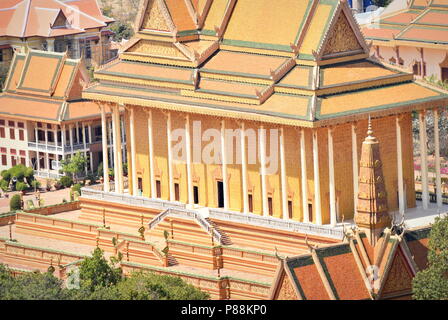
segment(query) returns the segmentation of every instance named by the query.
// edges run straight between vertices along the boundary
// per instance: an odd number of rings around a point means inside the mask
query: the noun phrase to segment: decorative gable
[[[398,249],[395,256],[389,271],[382,290],[381,295],[383,297],[393,295],[395,296],[401,293],[410,293],[412,286],[412,282],[413,276],[411,271],[403,255],[402,250]]]
[[[52,28],[59,27],[66,27],[67,23],[67,19],[62,10],[60,10],[54,22],[51,26]]]
[[[277,300],[298,300],[298,298],[294,288],[289,277],[287,276],[285,272],[283,272],[283,275],[281,280],[280,285],[277,291],[277,293],[274,299]]]
[[[154,56],[162,57],[175,58],[185,59],[186,58],[174,44],[169,42],[161,42],[148,40],[144,40],[140,39],[140,40],[128,49],[125,51],[127,52],[143,54]]]
[[[347,18],[344,11],[340,11],[340,13],[334,26],[330,31],[327,38],[328,39],[323,50],[323,56],[338,54],[346,52],[350,52],[364,50],[360,43],[357,36],[354,31]]]
[[[162,31],[169,32],[173,31],[174,27],[170,21],[169,14],[166,8],[161,1],[157,0],[148,0],[145,12],[142,21],[140,29],[146,29],[158,31]]]

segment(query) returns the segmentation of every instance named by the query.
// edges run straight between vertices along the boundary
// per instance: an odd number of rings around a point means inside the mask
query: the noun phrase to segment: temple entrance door
[[[442,67],[441,70],[441,80],[444,81],[448,81],[448,67]]]
[[[139,194],[138,193],[139,197],[142,193],[143,191],[143,181],[141,177],[139,177],[138,180],[138,192]]]
[[[223,182],[221,181],[217,181],[217,185],[218,199],[218,206],[219,208],[223,208],[224,206],[224,189]]]
[[[199,193],[198,186],[193,186],[193,192],[194,204],[198,204],[199,202]]]
[[[308,203],[308,210],[309,222],[313,222],[313,207],[312,203]]]

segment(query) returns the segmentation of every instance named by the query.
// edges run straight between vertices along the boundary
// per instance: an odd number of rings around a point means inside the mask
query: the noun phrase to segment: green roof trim
[[[432,227],[426,227],[428,228],[423,228],[415,230],[407,230],[404,235],[405,240],[408,242],[415,241],[423,239],[428,239],[431,231]]]
[[[308,99],[308,108],[306,116],[296,116],[288,114],[283,113],[258,110],[247,108],[214,105],[206,103],[201,103],[195,102],[193,106],[202,107],[212,108],[217,109],[244,112],[255,114],[260,114],[269,116],[273,116],[286,118],[290,119],[307,120],[309,119],[310,109],[312,98],[311,96],[299,96],[290,94],[276,93],[274,94],[278,95],[291,96],[297,97],[304,98]],[[180,95],[175,93],[164,91],[160,91],[141,88],[122,86],[116,86],[109,84],[102,84],[100,85],[111,87],[121,88],[133,90],[139,90],[145,92],[156,92],[173,96],[173,99],[159,98],[152,98],[147,96],[143,96],[123,93],[106,93],[102,91],[95,90],[96,86],[87,89],[83,92],[89,93],[93,93],[107,95],[112,95],[116,96],[125,97],[136,98],[144,100],[151,100],[168,103],[173,103],[189,105],[189,102],[182,101],[180,100],[176,100],[175,97]]]
[[[331,276],[329,272],[323,256],[318,253],[322,253],[324,252],[320,252],[318,248],[316,251],[316,253],[318,258],[324,272],[325,276],[332,291],[336,299],[336,300],[340,300],[337,290],[332,280]],[[344,245],[348,246],[347,244]]]
[[[273,44],[248,41],[236,40],[223,39],[222,42],[225,45],[229,45],[233,46],[250,48],[259,49],[264,49],[271,50],[288,52],[292,52],[292,48],[290,46],[284,45]]]
[[[326,96],[318,97],[316,117],[319,120],[332,118],[342,116],[363,113],[367,113],[373,111],[377,111],[399,107],[408,105],[428,102],[439,99],[443,97],[448,98],[448,95],[438,92],[434,90],[429,89],[439,94],[437,96],[427,97],[428,98],[417,99],[394,103],[390,104],[380,105],[359,110],[352,110],[324,115],[321,115],[321,106],[322,100],[326,98]],[[350,92],[346,92],[339,94],[334,94],[338,96],[345,95],[349,95],[356,92],[361,92],[371,90],[377,90],[391,86],[395,86],[398,91],[401,86],[409,83],[413,83],[412,81],[409,81],[398,84],[393,84],[385,86],[377,87],[367,88],[356,90]]]
[[[226,75],[235,76],[240,76],[248,78],[257,78],[262,79],[271,80],[271,77],[266,75],[252,74],[250,73],[234,72],[219,70],[210,69],[206,68],[202,68],[201,70],[200,68],[200,72],[210,73]]]

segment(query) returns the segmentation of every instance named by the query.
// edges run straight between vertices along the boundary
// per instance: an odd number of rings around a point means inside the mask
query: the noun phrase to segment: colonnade
[[[321,205],[321,186],[319,166],[319,157],[324,156],[319,151],[318,129],[311,129],[299,128],[298,132],[297,147],[300,151],[300,167],[303,222],[313,222],[319,225],[323,223]],[[330,219],[330,224],[334,226],[339,221],[336,195],[334,143],[334,127],[327,127],[328,159],[328,180]],[[266,163],[266,130],[263,124],[259,126],[258,144],[260,155],[260,168],[262,211],[263,216],[269,216]],[[280,169],[280,183],[282,218],[289,219],[288,210],[288,189],[286,169],[285,146],[285,128],[280,127],[279,147]],[[406,209],[403,173],[402,130],[401,115],[396,115],[397,166],[398,194],[399,210],[402,214]],[[244,134],[246,129],[244,121],[237,121],[240,130],[241,158],[241,182],[243,199],[242,204],[244,214],[249,212],[248,190],[247,147],[246,138]],[[225,132],[228,119],[220,119],[221,165],[223,189],[223,209],[229,209],[229,194],[228,167],[226,151],[226,137]],[[133,106],[126,106],[129,112],[130,128],[130,154],[131,160],[130,174],[132,178],[132,194],[137,195],[137,181],[135,127],[135,111]],[[314,221],[310,221],[308,210],[309,200],[308,196],[310,192],[307,180],[307,153],[305,133],[309,129],[312,133],[312,149],[314,190],[313,209]],[[194,200],[193,191],[193,179],[192,168],[190,115],[185,115],[186,158],[187,176],[188,204],[193,205]],[[147,126],[151,197],[156,198],[156,182],[154,170],[154,162],[153,111],[147,110]],[[171,112],[166,111],[167,138],[169,201],[175,201],[173,170],[173,158],[171,145],[172,119]],[[356,123],[352,123],[351,132],[353,183],[354,196],[353,203],[356,209],[358,190],[358,138]],[[428,208],[429,198],[428,194],[427,162],[426,157],[422,157],[423,208]],[[438,130],[437,126],[436,144],[437,202],[441,205],[440,157],[439,155]],[[426,128],[425,111],[420,112],[421,154],[426,154]],[[123,193],[121,161],[115,168],[115,190]],[[119,114],[118,105],[113,107],[113,132],[118,134],[119,126],[118,118]],[[103,151],[105,154],[106,134],[104,123],[105,119],[105,110],[102,106],[101,111],[103,126]],[[120,142],[114,133],[114,150],[121,150]],[[104,175],[105,191],[109,190],[108,176]],[[438,111],[434,109],[434,118],[438,119]],[[107,172],[108,164],[104,161],[104,172]],[[121,157],[120,152],[114,153],[116,158]],[[107,153],[102,157],[107,160]]]

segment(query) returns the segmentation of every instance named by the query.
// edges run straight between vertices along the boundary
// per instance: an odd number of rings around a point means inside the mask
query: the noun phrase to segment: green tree
[[[93,292],[98,289],[115,285],[121,280],[122,276],[122,272],[120,268],[116,268],[112,263],[108,263],[103,254],[103,251],[97,247],[93,252],[92,257],[88,257],[84,259],[80,266],[80,280],[81,288],[85,289],[91,292]]]
[[[111,31],[115,33],[113,37],[113,41],[121,42],[123,38],[124,39],[128,40],[129,39],[133,36],[134,32],[132,26],[128,23],[120,21],[118,21],[113,23],[111,27]]]
[[[436,217],[434,225],[433,223],[429,237],[428,268],[418,272],[413,280],[413,298],[419,300],[444,300],[448,299],[448,215],[443,218]]]
[[[0,264],[0,300],[59,300],[66,299],[70,297],[68,290],[63,287],[63,283],[52,274],[48,272],[45,273],[33,272],[23,274],[16,277],[12,277],[9,271],[5,266]]]
[[[10,210],[12,211],[16,211],[22,209],[21,204],[21,198],[19,194],[16,194],[11,198],[10,203]]]
[[[165,275],[160,275],[147,272],[134,272],[127,278],[120,282],[117,286],[118,288],[119,298],[123,300],[202,300],[209,299],[209,294],[201,291],[178,277],[174,277]]]
[[[68,159],[66,159],[61,161],[62,167],[62,171],[63,173],[71,175],[74,180],[78,182],[78,175],[84,171],[87,164],[87,159],[79,152],[77,152],[77,153]]]

